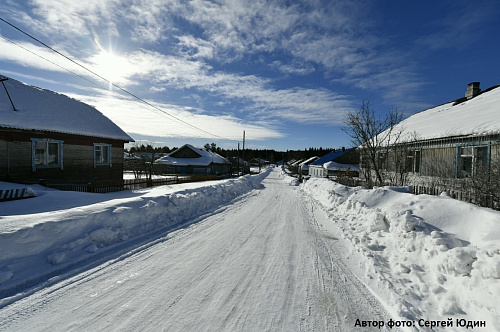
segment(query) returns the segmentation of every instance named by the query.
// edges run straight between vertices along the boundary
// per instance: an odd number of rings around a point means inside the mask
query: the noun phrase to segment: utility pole
[[[238,164],[237,173],[238,178],[240,175],[240,152],[239,154],[240,150],[240,143],[238,143],[237,158],[238,158],[237,161],[238,161],[237,166]]]
[[[243,148],[242,152],[243,168],[243,174],[245,174],[244,170],[245,166],[244,162],[245,162],[244,154],[245,150],[245,131],[243,131]]]

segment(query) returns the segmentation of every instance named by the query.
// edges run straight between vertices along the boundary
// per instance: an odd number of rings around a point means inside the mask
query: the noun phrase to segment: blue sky
[[[467,83],[480,80],[482,90],[500,83],[500,46],[498,34],[500,30],[500,5],[495,1],[403,1],[383,0],[337,1],[305,0],[301,1],[231,0],[226,1],[114,0],[3,0],[0,17],[47,44],[118,86],[147,101],[146,105],[24,35],[4,22],[0,22],[0,74],[37,86],[66,94],[95,106],[138,141],[173,147],[188,143],[198,145],[214,142],[223,148],[236,148],[245,130],[247,147],[279,150],[350,146],[350,139],[341,129],[346,112],[358,109],[363,100],[368,100],[379,115],[393,109],[403,110],[407,116],[416,112],[464,96]]]

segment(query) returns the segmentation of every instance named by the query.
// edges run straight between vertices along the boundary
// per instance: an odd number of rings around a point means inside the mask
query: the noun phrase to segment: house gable
[[[202,157],[202,155],[194,150],[193,148],[187,145],[185,145],[170,154],[171,158],[189,158],[187,159],[194,158],[198,158]]]

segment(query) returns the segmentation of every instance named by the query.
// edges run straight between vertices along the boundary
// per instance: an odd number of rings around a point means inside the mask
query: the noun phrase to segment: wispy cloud
[[[157,93],[174,89],[207,94],[219,98],[219,104],[233,101],[241,108],[232,112],[236,115],[239,111],[242,118],[274,122],[285,120],[304,123],[339,124],[346,109],[350,109],[356,101],[350,96],[340,94],[330,89],[289,84],[277,85],[276,80],[262,74],[250,74],[227,69],[226,64],[243,64],[252,57],[265,57],[264,66],[277,70],[286,76],[302,76],[324,72],[324,79],[371,91],[377,90],[388,99],[401,98],[420,83],[418,78],[408,65],[393,52],[382,47],[383,43],[370,29],[373,21],[369,18],[370,7],[339,1],[304,1],[290,5],[274,1],[237,0],[216,2],[199,0],[186,2],[158,0],[133,0],[125,2],[119,0],[55,1],[31,0],[31,13],[22,12],[19,7],[13,7],[18,21],[32,27],[98,73],[125,87],[147,81],[148,92]],[[39,60],[27,61],[9,44],[9,49],[0,56],[23,65],[61,71]],[[135,43],[111,53],[109,47],[125,38]],[[36,46],[36,51],[48,56],[50,52]],[[385,89],[392,85],[398,85],[397,89]],[[160,44],[168,39],[168,47]]]
[[[495,1],[487,1],[483,2],[479,5],[471,2],[461,1],[457,3],[454,1],[449,5],[450,9],[447,15],[440,17],[437,21],[429,23],[430,27],[433,32],[425,36],[420,37],[417,41],[417,45],[422,48],[427,49],[434,50],[446,48],[460,49],[467,46],[475,41],[477,35],[480,35],[483,30],[488,28],[495,29],[499,29],[498,16],[500,13],[500,9]]]
[[[270,65],[271,68],[274,68],[285,74],[298,75],[306,75],[311,73],[315,71],[315,69],[313,65],[309,63],[296,61],[289,63],[283,63],[282,61],[276,60],[277,61],[273,61]]]
[[[123,129],[133,135],[163,137],[189,137],[215,139],[220,137],[238,140],[244,130],[251,131],[253,140],[278,138],[285,137],[282,133],[267,126],[248,123],[231,116],[212,116],[199,113],[195,110],[175,105],[148,101],[157,108],[127,98],[119,97],[113,94],[108,94],[96,91],[91,95],[75,94],[70,92],[64,93],[74,98],[95,106],[104,114],[116,123]]]

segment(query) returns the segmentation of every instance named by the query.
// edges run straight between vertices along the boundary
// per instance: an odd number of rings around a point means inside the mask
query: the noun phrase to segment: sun
[[[131,64],[129,62],[126,57],[116,54],[112,51],[104,50],[100,50],[99,52],[90,58],[90,62],[91,62],[95,72],[96,73],[107,80],[109,82],[110,88],[114,84],[125,84],[128,80],[127,78]]]

